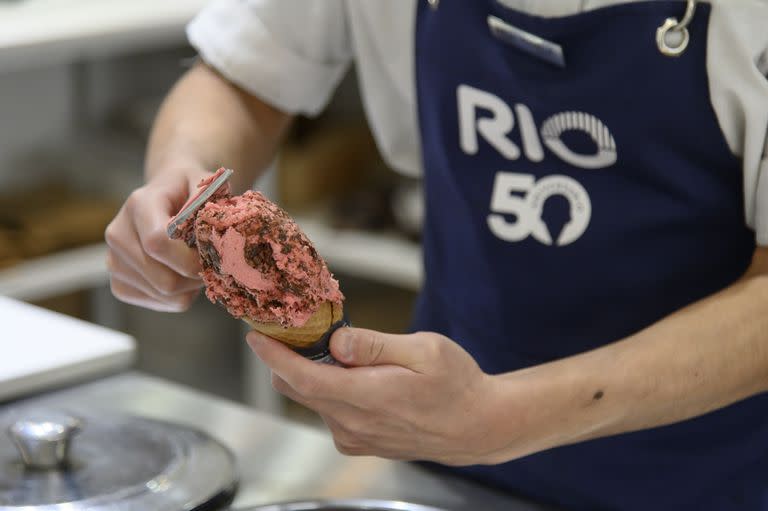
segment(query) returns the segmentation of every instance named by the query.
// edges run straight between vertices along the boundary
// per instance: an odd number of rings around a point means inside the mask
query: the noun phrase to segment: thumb
[[[414,342],[413,335],[404,335],[388,334],[365,329],[346,327],[337,329],[330,341],[331,352],[337,360],[347,365],[352,366],[396,365],[410,368],[421,363],[423,358],[418,347],[418,342]]]

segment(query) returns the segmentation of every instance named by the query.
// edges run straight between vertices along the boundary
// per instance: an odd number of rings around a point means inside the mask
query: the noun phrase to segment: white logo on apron
[[[571,111],[551,115],[537,130],[532,113],[525,104],[516,103],[514,113],[508,104],[493,94],[465,85],[460,85],[457,90],[459,118],[460,146],[465,153],[471,155],[478,154],[480,136],[508,160],[517,160],[522,156],[535,163],[541,162],[545,156],[542,144],[562,161],[581,169],[595,169],[608,167],[618,161],[615,141],[609,130],[599,119],[588,113]],[[563,246],[575,241],[585,232],[591,217],[591,202],[585,188],[572,177],[561,175],[547,176],[536,181],[534,175],[508,172],[498,172],[495,178],[487,224],[495,236],[509,242],[522,241],[530,235],[543,244]],[[569,219],[562,227],[555,241],[543,219],[544,203],[552,196],[563,196],[569,203]],[[567,131],[580,131],[589,136],[596,146],[596,152],[589,154],[577,153],[563,142],[561,135]],[[515,113],[518,119],[522,149],[507,137],[515,127]],[[489,112],[490,116],[477,117],[478,109]]]
[[[557,246],[567,245],[577,240],[585,232],[591,217],[591,202],[587,193],[583,186],[571,177],[562,175],[551,175],[536,181],[534,175],[508,172],[497,172],[495,179],[490,208],[492,212],[487,219],[489,228],[498,238],[512,242],[521,241],[531,235],[540,242],[546,245],[552,245],[554,241]],[[544,205],[549,198],[557,195],[565,197],[569,204],[569,220],[562,226],[557,239],[553,240],[549,228],[543,219]],[[514,215],[514,222],[507,219],[508,215]]]

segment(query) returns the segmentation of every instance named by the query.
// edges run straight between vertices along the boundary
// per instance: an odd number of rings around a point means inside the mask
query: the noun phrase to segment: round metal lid
[[[253,507],[241,511],[446,511],[446,510],[433,507],[408,502],[389,500],[361,499],[342,499],[340,500],[325,500],[297,501],[271,504]]]
[[[88,415],[26,410],[0,414],[0,511],[40,510],[51,511],[102,510],[117,511],[195,510],[212,505],[227,505],[234,495],[236,481],[234,457],[225,447],[202,432],[189,428],[137,417],[100,414]]]

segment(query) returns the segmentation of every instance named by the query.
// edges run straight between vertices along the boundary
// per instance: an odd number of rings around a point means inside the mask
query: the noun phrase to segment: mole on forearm
[[[593,400],[596,401],[600,400],[604,395],[604,394],[603,390],[599,390],[595,392],[593,396]]]

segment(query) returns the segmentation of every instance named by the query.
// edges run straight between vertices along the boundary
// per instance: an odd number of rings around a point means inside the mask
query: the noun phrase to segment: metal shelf
[[[127,2],[122,0],[26,0],[0,3],[0,68],[4,71],[51,64],[58,64],[76,61],[85,57],[106,56],[148,49],[173,46],[185,42],[184,27],[205,4],[207,0],[132,0]]]
[[[98,243],[30,260],[0,271],[0,294],[21,300],[32,301],[101,285],[107,282],[108,276],[106,265],[106,244]]]
[[[396,234],[367,232],[354,230],[335,230],[319,219],[299,216],[296,220],[316,247],[317,251],[325,258],[332,270],[382,283],[416,291],[420,289],[423,279],[423,272],[420,244],[407,240]]]
[[[299,223],[333,270],[373,281],[416,291],[420,288],[423,276],[420,247],[416,243],[405,240],[394,234],[384,234],[359,231],[338,231],[319,220],[308,218],[297,218]],[[109,280],[105,261],[106,255],[106,244],[99,243],[34,259],[0,271],[0,294],[22,300],[31,301],[103,285]]]

